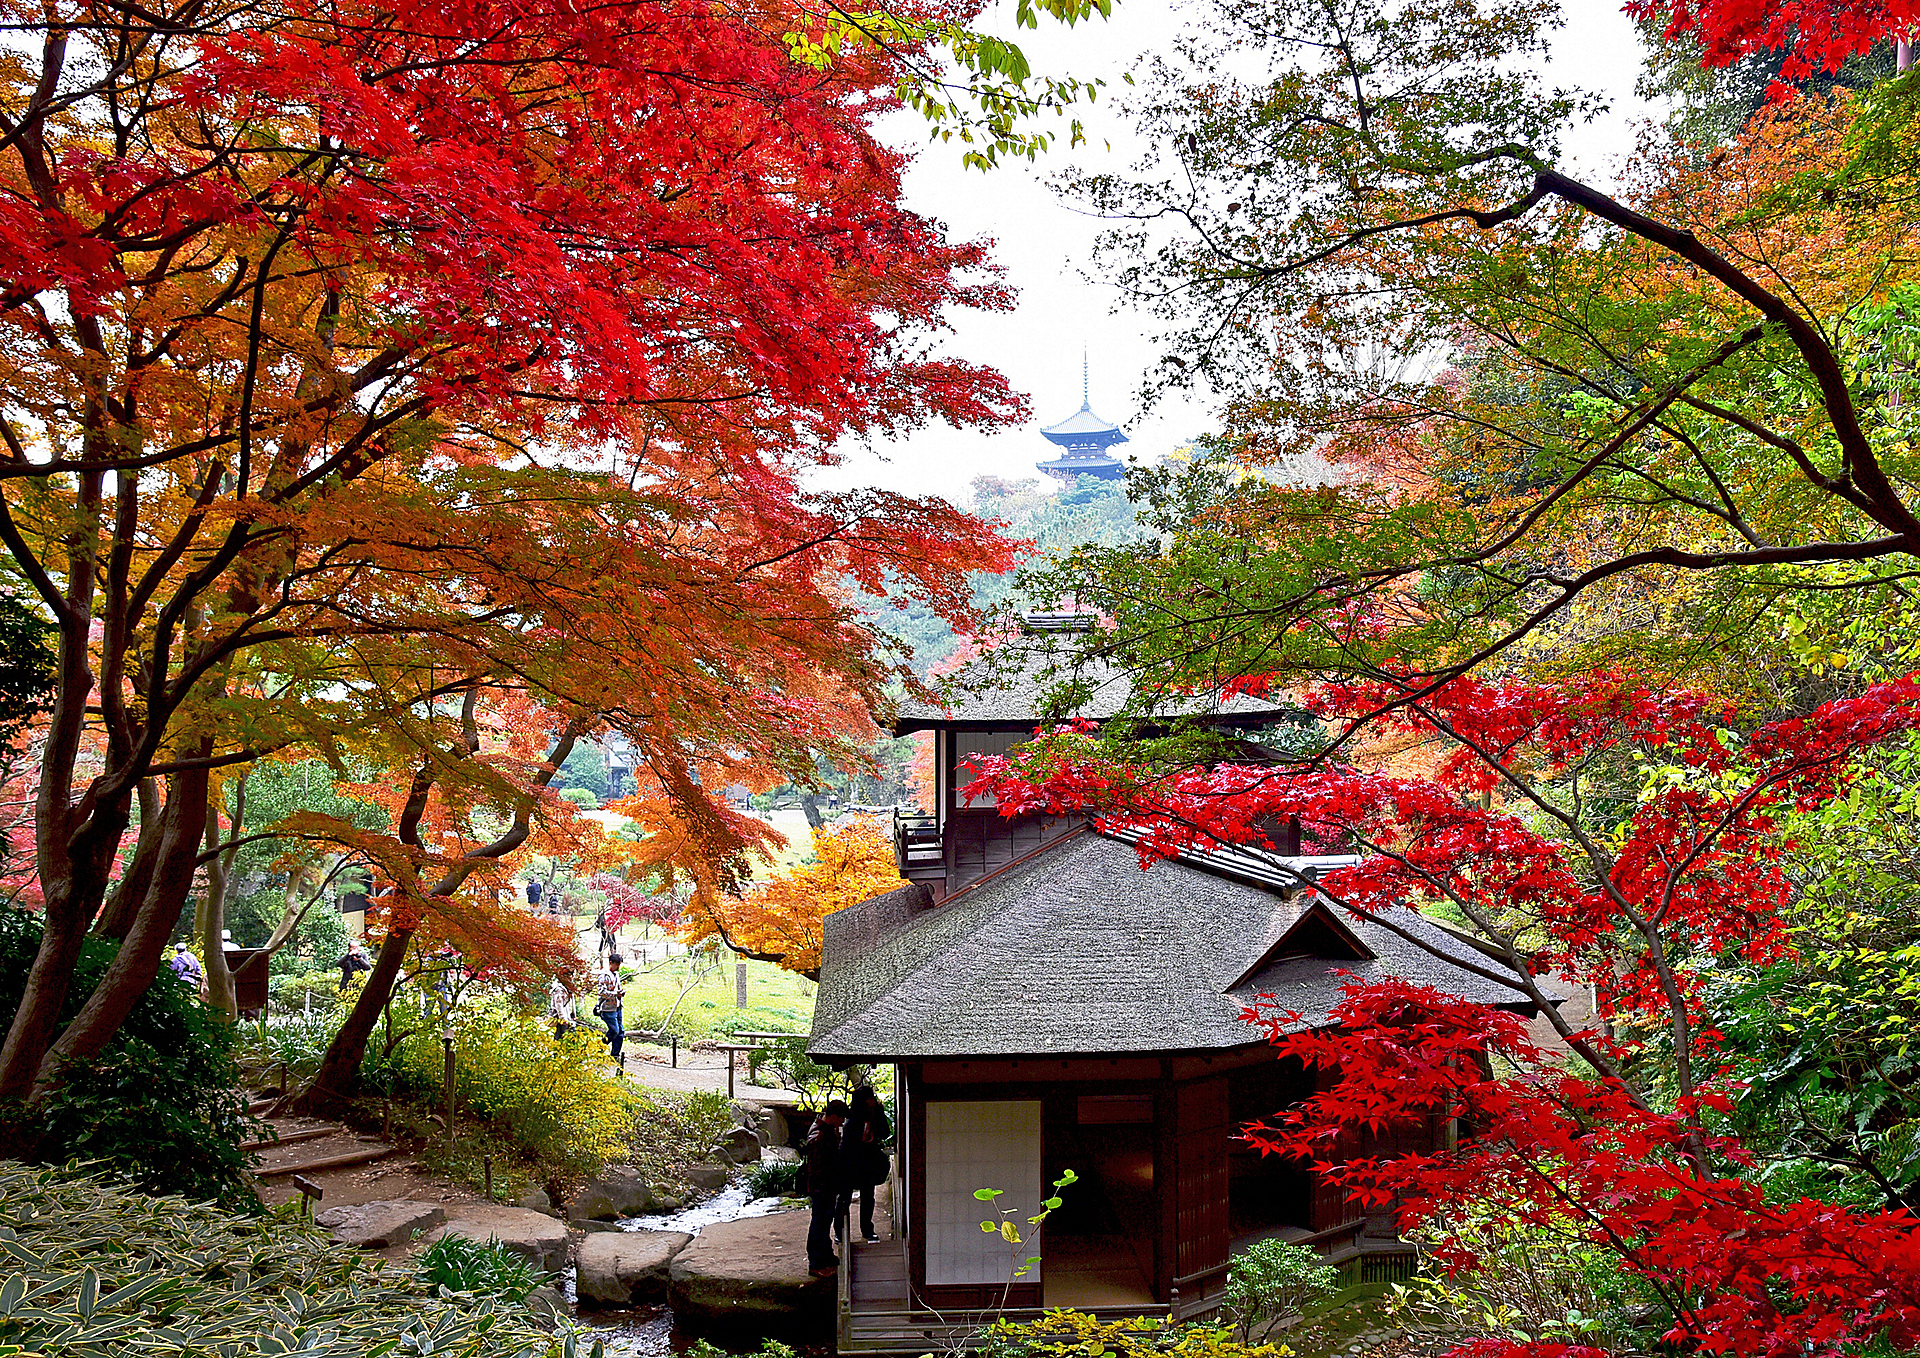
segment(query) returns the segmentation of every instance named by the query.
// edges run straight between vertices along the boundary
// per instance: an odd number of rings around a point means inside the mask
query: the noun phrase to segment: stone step
[[[328,1125],[281,1133],[275,1138],[244,1143],[238,1148],[243,1151],[261,1151],[344,1132],[345,1128],[339,1124]]]

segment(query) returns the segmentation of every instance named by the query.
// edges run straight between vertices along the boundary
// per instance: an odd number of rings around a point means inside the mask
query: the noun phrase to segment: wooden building
[[[1276,994],[1310,1026],[1325,1022],[1345,978],[1399,976],[1464,998],[1526,1010],[1521,992],[1483,975],[1494,964],[1469,942],[1406,908],[1380,923],[1345,919],[1302,885],[1337,861],[1216,852],[1142,868],[1132,842],[1074,819],[1005,820],[953,800],[967,757],[1034,729],[1014,725],[1003,699],[981,699],[952,713],[909,712],[902,725],[934,728],[941,747],[942,805],[931,834],[901,844],[912,885],[828,916],[810,1052],[820,1061],[895,1065],[899,1100],[894,1241],[849,1248],[841,1275],[841,1351],[920,1353],[1005,1301],[1016,1311],[1061,1306],[1118,1314],[1196,1315],[1216,1307],[1232,1251],[1267,1235],[1307,1242],[1363,1272],[1408,1255],[1387,1221],[1357,1217],[1306,1168],[1253,1152],[1237,1131],[1311,1093],[1304,1071],[1279,1060],[1240,1015],[1258,994]],[[1027,1216],[1067,1168],[1079,1175],[1038,1241],[1039,1265],[1008,1287],[1011,1251],[979,1225],[991,1213],[973,1194],[988,1187]],[[1352,1155],[1431,1147],[1452,1134],[1441,1125],[1350,1148]],[[1265,713],[1220,711],[1229,722]]]

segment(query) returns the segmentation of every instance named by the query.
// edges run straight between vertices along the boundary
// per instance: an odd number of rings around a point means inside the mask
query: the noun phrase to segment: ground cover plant
[[[446,1297],[416,1272],[328,1242],[323,1234],[298,1221],[235,1216],[176,1197],[153,1197],[116,1178],[0,1163],[0,1227],[5,1230],[6,1260],[0,1267],[0,1348],[50,1358],[121,1358],[132,1352],[260,1358],[297,1353],[318,1358],[360,1358],[391,1351],[441,1354],[453,1358],[589,1358],[601,1348],[564,1325],[549,1333],[514,1302],[480,1291]]]
[[[420,1278],[430,1286],[475,1296],[495,1296],[510,1302],[520,1302],[546,1279],[522,1256],[503,1246],[497,1239],[481,1241],[458,1235],[445,1235],[425,1249],[414,1263]]]
[[[1205,1323],[1177,1323],[1160,1316],[1106,1319],[1070,1309],[1054,1309],[1034,1321],[995,1320],[976,1337],[982,1358],[1067,1358],[1071,1355],[1113,1355],[1117,1358],[1290,1358],[1292,1349],[1277,1343],[1248,1344],[1230,1329]]]

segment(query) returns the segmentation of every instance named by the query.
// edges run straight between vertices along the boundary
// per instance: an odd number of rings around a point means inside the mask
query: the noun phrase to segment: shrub
[[[339,990],[339,973],[334,971],[300,969],[286,974],[273,973],[269,983],[274,1014],[300,1019],[309,1013],[316,1017],[332,1014],[341,1007],[342,996]]]
[[[841,1069],[816,1061],[807,1053],[807,1037],[797,1036],[792,1038],[770,1041],[748,1054],[749,1080],[765,1085],[769,1079],[777,1080],[779,1086],[799,1093],[802,1106],[817,1109],[833,1098],[848,1099],[853,1090],[864,1084],[884,1083],[884,1071],[873,1066],[855,1065]]]
[[[493,1238],[483,1243],[464,1236],[447,1235],[424,1250],[417,1263],[419,1274],[426,1283],[452,1292],[480,1296],[497,1296],[518,1303],[545,1280],[537,1273],[529,1262]]]
[[[164,968],[103,1053],[85,1065],[72,1067],[28,1129],[37,1139],[36,1157],[47,1162],[94,1160],[124,1172],[146,1190],[220,1201],[236,1209],[258,1206],[242,1175],[246,1158],[238,1148],[261,1124],[247,1115],[245,1096],[239,1091],[233,1028],[199,1002],[193,991]],[[15,1013],[41,933],[41,920],[21,909],[0,908],[0,1013]],[[89,936],[84,943],[60,1022],[71,1021],[118,951],[116,943]]]
[[[651,1090],[650,1098],[640,1109],[632,1158],[652,1180],[680,1179],[686,1167],[704,1159],[708,1150],[737,1124],[726,1095],[717,1091],[694,1091],[683,1095]]]
[[[238,1064],[246,1078],[262,1089],[277,1085],[283,1064],[291,1086],[296,1086],[315,1075],[322,1057],[341,1020],[338,1012],[315,1013],[310,1018],[301,1016],[240,1025],[236,1031]]]
[[[626,1156],[643,1098],[607,1064],[600,1041],[580,1030],[557,1042],[543,1020],[510,1011],[502,1002],[465,1003],[454,1018],[456,1103],[471,1116],[492,1125],[542,1163],[565,1175],[591,1175]],[[401,1086],[437,1107],[443,1097],[444,1053],[437,1031],[422,1028],[397,1046],[394,1063]]]
[[[1224,1296],[1224,1311],[1243,1340],[1250,1337],[1254,1327],[1290,1315],[1303,1314],[1310,1305],[1330,1299],[1339,1287],[1338,1270],[1321,1262],[1317,1252],[1274,1238],[1256,1242],[1231,1260]]]
[[[40,1170],[0,1161],[0,1232],[8,1240],[7,1281],[0,1289],[0,1352],[57,1354],[65,1358],[117,1358],[132,1351],[215,1353],[237,1358],[297,1353],[303,1358],[360,1358],[389,1351],[457,1358],[575,1358],[590,1351],[583,1334],[569,1326],[554,1335],[537,1328],[526,1311],[486,1295],[442,1298],[412,1271],[390,1269],[376,1257],[332,1244],[304,1222],[244,1218],[175,1197],[152,1198],[111,1176]]]
[[[762,1160],[748,1174],[748,1185],[755,1198],[792,1195],[804,1164],[800,1161]]]
[[[1643,1283],[1619,1271],[1617,1257],[1574,1235],[1523,1227],[1475,1215],[1448,1222],[1445,1233],[1448,1244],[1473,1256],[1472,1265],[1455,1267],[1445,1276],[1422,1276],[1390,1290],[1387,1308],[1393,1319],[1466,1342],[1485,1337],[1508,1343],[1568,1343],[1620,1350],[1654,1350],[1666,1325],[1658,1297]],[[1422,1244],[1437,1243],[1438,1231],[1413,1235]]]
[[[1072,1310],[1053,1310],[1031,1322],[997,1320],[982,1330],[976,1338],[981,1358],[1084,1358],[1088,1355],[1110,1355],[1114,1358],[1291,1358],[1292,1349],[1267,1343],[1255,1347],[1235,1339],[1229,1329],[1204,1324],[1171,1322],[1165,1318],[1144,1316],[1109,1321]]]

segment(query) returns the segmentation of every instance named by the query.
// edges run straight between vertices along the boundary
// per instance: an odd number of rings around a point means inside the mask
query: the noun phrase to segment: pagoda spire
[[[1118,480],[1125,476],[1125,465],[1109,451],[1116,444],[1126,441],[1126,436],[1117,427],[1090,411],[1090,354],[1083,344],[1083,401],[1079,411],[1060,423],[1041,430],[1042,436],[1062,450],[1061,454],[1052,460],[1038,464],[1039,469],[1071,488],[1084,475],[1102,480]]]

